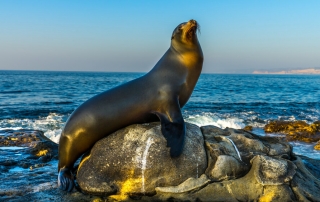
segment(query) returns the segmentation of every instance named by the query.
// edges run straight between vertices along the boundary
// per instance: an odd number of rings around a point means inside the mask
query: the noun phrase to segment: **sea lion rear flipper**
[[[161,130],[164,137],[166,138],[167,142],[167,147],[170,147],[170,156],[173,157],[177,157],[182,153],[184,145],[184,141],[186,132],[184,120],[182,116],[178,100],[174,102],[169,103],[166,107],[164,112],[154,112],[159,118],[161,122]]]

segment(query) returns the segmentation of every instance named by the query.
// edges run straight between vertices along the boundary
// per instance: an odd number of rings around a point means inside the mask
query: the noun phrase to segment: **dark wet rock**
[[[230,134],[227,129],[222,129],[218,127],[210,125],[206,126],[204,126],[200,127],[202,133],[205,138],[205,139],[210,140],[215,136],[217,135],[226,136],[230,135]]]
[[[32,130],[2,130],[0,133],[0,162],[1,168],[0,201],[22,201],[26,195],[30,193],[36,193],[42,190],[56,188],[57,170],[57,161],[52,161],[57,154],[58,145],[44,136],[42,131]],[[42,158],[46,157],[47,158],[44,163]]]
[[[314,176],[306,167],[302,160],[298,157],[296,161],[294,161],[294,162],[298,168],[297,173],[294,177],[291,183],[292,190],[293,190],[299,201],[320,201],[320,179]]]
[[[0,130],[1,135],[0,136],[0,147],[3,146],[30,146],[31,143],[41,141],[51,141],[50,139],[46,137],[42,131],[34,130],[27,130],[23,129],[21,130]]]
[[[46,137],[44,135],[42,131],[32,130],[1,130],[0,133],[1,140],[0,143],[0,165],[6,166],[8,171],[16,166],[23,169],[34,167],[35,168],[39,165],[50,161],[54,159],[57,160],[58,145]],[[28,141],[20,141],[25,139],[28,138]],[[10,147],[11,145],[11,149],[6,149],[6,147]]]
[[[120,130],[105,138],[97,142],[91,151],[90,155],[83,160],[80,164],[77,175],[77,180],[82,190],[88,193],[103,195],[117,192],[117,193],[133,195],[146,194],[155,194],[155,187],[174,186],[178,185],[191,177],[196,178],[203,174],[207,166],[207,160],[205,150],[203,146],[203,137],[201,133],[200,128],[192,124],[186,124],[187,131],[183,153],[177,158],[171,158],[169,149],[166,145],[166,141],[161,132],[160,122],[140,125],[132,125]]]
[[[304,164],[306,168],[310,173],[318,179],[320,179],[320,160],[317,160],[313,159],[303,156],[297,155],[302,161]]]
[[[58,159],[58,155],[57,157],[58,151],[58,145],[50,140],[49,141],[45,140],[46,141],[39,141],[30,143],[30,148],[29,152],[31,155],[32,156],[40,157],[39,160],[43,161],[41,162],[46,162],[51,160],[52,159]]]
[[[297,140],[305,142],[315,142],[320,140],[320,121],[317,121],[309,125],[304,121],[271,121],[266,125],[264,129],[266,133],[281,133],[286,135],[289,141],[293,141]]]

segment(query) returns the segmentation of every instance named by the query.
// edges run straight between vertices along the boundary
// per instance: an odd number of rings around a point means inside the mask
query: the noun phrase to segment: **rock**
[[[254,130],[253,129],[253,127],[249,125],[248,125],[244,127],[243,130],[250,131]]]
[[[58,149],[58,145],[44,136],[42,131],[32,130],[2,130],[0,133],[1,140],[0,141],[0,165],[1,173],[0,196],[0,201],[27,201],[28,199],[27,195],[30,194],[35,193],[49,189],[56,189],[57,173],[57,161],[52,157],[57,156]],[[40,200],[39,198],[36,200],[29,200],[32,201],[44,201],[44,199]],[[43,158],[46,156],[45,165],[42,158]]]
[[[233,146],[233,142],[230,138],[232,133],[233,132],[228,129],[223,130],[217,127],[213,126],[206,126],[200,127],[205,139],[205,147],[207,152],[208,160],[208,166],[205,173],[211,180],[216,181],[226,180],[233,179],[240,177],[244,175],[248,172],[250,167],[242,161],[240,154],[238,152],[237,147]]]
[[[287,142],[286,138],[282,137],[276,137],[260,136],[259,139],[268,149],[268,153],[267,154],[268,156],[279,157],[287,159],[291,159],[292,157],[292,146]]]
[[[260,184],[265,185],[280,185],[286,183],[288,183],[293,177],[296,172],[296,168],[295,164],[290,161],[283,159],[276,159],[266,156],[262,156],[258,155],[260,156],[256,156],[251,160],[256,162],[254,162],[257,168],[254,168],[254,172],[256,179]]]
[[[57,160],[58,144],[54,143],[50,139],[46,137],[42,131],[34,130],[0,130],[0,146],[0,155],[1,153],[0,161],[0,165],[8,166],[7,167],[8,170],[16,166],[23,168],[36,167],[32,165],[34,165],[48,162],[54,159]],[[1,149],[9,146],[20,147],[19,150],[15,150]],[[14,158],[7,158],[10,156],[16,157],[12,160]]]
[[[3,135],[0,135],[0,147],[3,146],[25,146],[30,147],[30,144],[41,141],[46,141],[53,142],[48,138],[46,137],[42,131],[36,130],[30,130],[23,129],[19,130],[0,130],[0,133]]]
[[[233,141],[237,148],[240,152],[243,163],[244,161],[246,164],[250,164],[250,160],[256,155],[260,155],[267,154],[269,149],[268,148],[258,137],[259,136],[254,136],[250,133],[246,131],[242,130],[228,129],[231,135],[230,135],[229,139]]]
[[[198,126],[186,123],[186,136],[184,149],[182,154],[177,158],[171,159],[169,152],[169,148],[166,147],[166,141],[161,132],[160,122],[140,125],[132,125],[118,131],[97,142],[91,151],[90,155],[83,160],[80,164],[77,175],[77,180],[82,190],[87,193],[98,195],[103,195],[115,193],[120,194],[134,195],[155,194],[155,187],[176,186],[191,177],[197,178],[204,173],[207,166],[207,158],[205,153],[203,136]]]
[[[311,173],[309,171],[301,159],[298,156],[296,161],[294,161],[295,165],[298,167],[297,172],[297,173],[294,177],[291,183],[292,190],[293,190],[299,201],[320,201],[320,182],[319,178],[317,178]]]
[[[54,158],[58,160],[58,156],[57,155],[58,151],[58,147],[57,144],[50,140],[48,141],[41,141],[30,143],[31,150],[30,148],[29,153],[33,156],[40,157],[39,160],[43,161],[41,162],[45,162],[49,161]]]
[[[303,156],[298,155],[296,156],[300,158],[298,159],[301,159],[306,169],[314,176],[318,179],[320,179],[320,162],[319,160],[313,159]]]
[[[235,179],[239,177],[244,176],[249,170],[250,166],[243,162],[237,148],[233,145],[233,141],[230,138],[231,133],[229,129],[223,130],[218,128],[214,126],[207,126],[201,127],[205,140],[205,147],[207,152],[208,160],[208,166],[205,172],[206,174],[211,180],[216,181]]]
[[[305,142],[315,142],[320,140],[320,121],[317,121],[311,124],[310,125],[303,121],[271,121],[266,125],[264,129],[266,133],[282,133],[286,135],[287,135],[287,139],[290,141],[294,141],[297,140]]]
[[[209,126],[204,126],[200,127],[201,131],[204,136],[206,140],[212,140],[210,139],[217,135],[224,136],[229,136],[230,134],[227,129],[222,129],[218,127],[211,125],[207,125]]]
[[[207,171],[206,169],[206,174],[209,176],[212,181],[220,181],[225,180],[236,179],[243,176],[244,175],[249,171],[250,167],[241,161],[237,159],[232,156],[226,155],[219,155],[213,167],[212,168],[208,167]]]
[[[245,130],[228,129],[222,129],[212,126],[199,127],[187,123],[187,136],[185,150],[182,157],[171,159],[169,155],[169,148],[166,148],[166,142],[161,133],[159,123],[150,123],[152,124],[133,125],[118,131],[97,143],[89,154],[83,157],[77,177],[78,182],[82,181],[81,189],[84,187],[93,192],[98,191],[101,196],[94,196],[81,193],[74,189],[70,194],[57,189],[57,161],[52,156],[57,155],[57,146],[45,140],[28,142],[28,146],[23,147],[18,150],[6,150],[0,149],[0,167],[2,183],[0,185],[0,201],[280,201],[319,201],[320,195],[320,161],[293,154],[291,146],[281,137],[262,137]],[[47,158],[52,158],[49,162]]]
[[[177,186],[161,187],[156,187],[155,189],[158,194],[161,193],[186,193],[188,192],[197,190],[207,185],[210,181],[206,175],[204,174],[203,174],[199,177],[201,178],[189,178],[185,181]]]
[[[174,193],[158,194],[152,197],[160,201],[170,200],[175,201],[183,200],[194,201],[265,201],[297,201],[297,200],[291,188],[288,180],[292,179],[295,168],[293,163],[288,166],[281,166],[284,164],[283,160],[278,160],[264,156],[256,156],[252,161],[252,166],[249,172],[243,177],[238,179],[211,183],[196,192],[192,192],[187,194],[183,193]],[[276,170],[273,175],[268,172],[280,167],[280,171]],[[147,201],[147,197],[142,198]],[[276,178],[280,176],[280,179]]]

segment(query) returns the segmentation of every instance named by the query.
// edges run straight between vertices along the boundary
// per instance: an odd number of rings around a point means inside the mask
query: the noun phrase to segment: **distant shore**
[[[252,72],[252,74],[320,74],[320,69],[310,68],[307,69],[293,70],[272,71],[257,71],[257,70]]]

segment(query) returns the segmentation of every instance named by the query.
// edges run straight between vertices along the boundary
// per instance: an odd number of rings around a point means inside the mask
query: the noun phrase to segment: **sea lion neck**
[[[191,69],[195,69],[194,68],[198,69],[200,68],[198,67],[202,67],[203,59],[203,53],[200,45],[198,41],[194,44],[191,46],[181,46],[180,43],[177,47],[177,44],[171,44],[169,51],[177,55],[181,62],[182,63],[187,67]],[[201,68],[200,69],[201,72]]]

